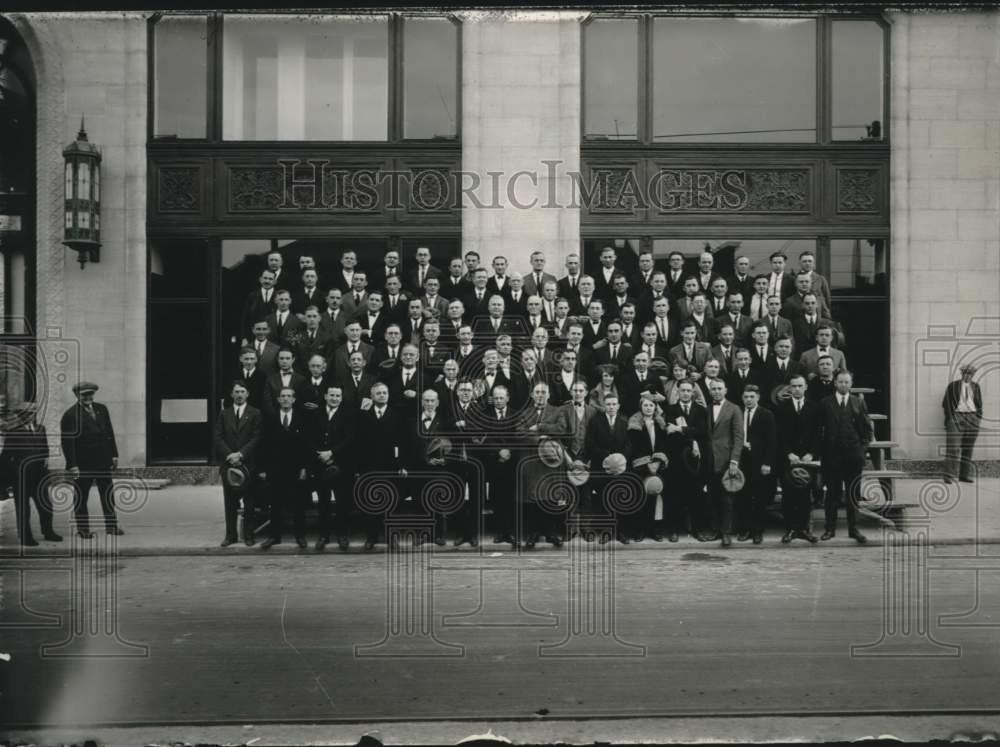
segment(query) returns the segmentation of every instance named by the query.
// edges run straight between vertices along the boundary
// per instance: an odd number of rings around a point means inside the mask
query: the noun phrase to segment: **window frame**
[[[674,13],[659,11],[654,13],[628,12],[593,13],[581,20],[581,102],[580,135],[582,148],[686,150],[749,148],[802,150],[822,147],[841,146],[889,149],[890,71],[889,24],[884,17],[868,13],[819,14],[803,12],[726,14],[718,13],[693,14],[681,11]],[[738,141],[724,142],[694,142],[672,143],[653,140],[653,28],[655,19],[685,17],[714,18],[731,18],[736,16],[752,18],[807,18],[816,20],[816,138],[814,142],[794,143]],[[587,94],[586,65],[586,27],[595,21],[627,18],[639,20],[636,43],[639,59],[637,129],[637,139],[601,139],[587,135],[585,118]],[[834,21],[874,21],[881,29],[883,62],[882,79],[882,137],[878,140],[835,140],[832,136],[832,34]]]
[[[226,12],[175,11],[155,13],[149,18],[147,30],[147,81],[150,94],[147,99],[147,142],[152,146],[169,145],[182,147],[186,144],[199,145],[244,145],[250,143],[260,147],[293,145],[308,146],[350,146],[361,147],[383,144],[434,144],[453,145],[462,142],[462,21],[456,14],[443,12],[429,13],[397,13],[389,12],[374,14],[387,17],[388,57],[387,139],[383,140],[227,140],[223,138],[222,106],[223,100],[223,29]],[[206,65],[207,118],[205,138],[154,138],[154,132],[157,97],[155,82],[156,24],[166,16],[203,16],[207,18]],[[452,138],[404,138],[404,60],[405,22],[407,18],[434,18],[447,20],[453,25],[456,41],[456,133]],[[239,12],[240,16],[257,15],[263,19],[270,15],[287,15],[287,11],[276,10],[267,12],[251,11]],[[349,16],[349,13],[317,13],[316,16]]]

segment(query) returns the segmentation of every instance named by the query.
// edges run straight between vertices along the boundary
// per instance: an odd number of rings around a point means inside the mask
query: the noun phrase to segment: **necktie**
[[[796,414],[799,414],[801,411],[801,400],[793,400],[795,408]]]
[[[289,417],[287,413],[285,413],[282,417],[282,424],[284,429],[287,430],[289,427]]]
[[[355,386],[357,389],[360,385],[360,375],[356,375],[352,378],[354,378]]]
[[[611,347],[611,351],[610,358],[611,360],[615,360],[617,356],[617,345],[613,344]]]
[[[408,370],[404,369],[403,374],[403,382],[404,388],[409,384],[410,378],[410,373]]]
[[[309,334],[309,338],[310,342],[314,342],[316,334],[315,331],[310,331]]]
[[[350,347],[349,348],[349,354],[356,352],[357,352],[358,349],[357,344],[352,343]]]
[[[685,345],[685,355],[686,359],[690,362],[692,359],[692,346],[688,345]]]
[[[380,420],[383,414],[383,410],[380,408],[376,408],[376,418]]]
[[[426,270],[422,267],[419,272],[419,286],[422,287],[424,283],[425,273],[426,275]]]
[[[320,386],[321,382],[321,379],[315,379],[314,377],[313,382],[313,386],[317,386],[316,387]]]
[[[397,296],[390,296],[390,306],[393,310],[395,308],[397,300]]]
[[[661,338],[665,340],[666,338],[665,321],[660,317],[657,322]]]
[[[576,280],[575,276],[570,276],[570,285],[571,289],[575,289],[576,287]]]
[[[761,345],[762,346],[758,346],[759,357],[763,360],[765,356],[765,347]]]
[[[845,396],[841,396],[840,398],[840,402],[842,409],[846,409],[847,403],[847,397]]]
[[[783,373],[785,372],[786,368],[786,363],[784,360],[780,360],[782,361],[779,361],[779,370]]]
[[[497,420],[499,421],[503,419],[504,415],[504,411],[498,409],[497,414]]]
[[[258,342],[257,344],[257,348],[259,357],[263,357],[264,347],[264,343],[262,342]]]
[[[395,347],[391,347],[390,349],[389,347],[389,357],[393,360],[395,360],[396,356],[396,351]]]
[[[241,420],[243,409],[242,407],[237,407],[235,411],[235,413],[237,421]]]
[[[250,369],[245,369],[245,374],[244,378],[247,379],[248,379],[251,377],[251,373]]]
[[[687,416],[689,415],[689,404],[685,404],[681,407],[683,407],[684,415]]]
[[[355,305],[360,305],[361,303],[361,296],[359,293],[355,293],[354,296],[355,301]]]
[[[328,420],[332,419],[332,418],[336,412],[336,410],[334,409],[329,409],[328,407],[327,412]]]
[[[432,422],[432,418],[425,416],[423,419],[423,425],[425,429],[429,429]]]

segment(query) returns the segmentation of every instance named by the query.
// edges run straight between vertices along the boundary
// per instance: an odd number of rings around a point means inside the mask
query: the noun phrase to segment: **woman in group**
[[[648,479],[658,475],[667,467],[668,460],[666,455],[667,435],[665,421],[658,411],[658,405],[647,392],[640,397],[640,410],[629,421],[628,429],[632,459],[632,470],[646,485]],[[626,532],[637,542],[648,536],[657,541],[663,541],[655,517],[658,493],[647,490],[641,509],[630,517],[630,531]]]
[[[616,384],[619,373],[619,367],[615,364],[607,363],[597,367],[599,382],[589,393],[588,401],[600,411],[605,413],[604,399],[608,396],[620,397]]]
[[[675,361],[672,366],[672,378],[664,382],[664,390],[666,398],[666,405],[672,405],[677,403],[679,399],[677,388],[680,383],[689,380],[689,370],[687,365],[679,361]],[[698,404],[705,406],[706,402],[706,398],[700,387],[696,385],[694,393],[694,401]]]

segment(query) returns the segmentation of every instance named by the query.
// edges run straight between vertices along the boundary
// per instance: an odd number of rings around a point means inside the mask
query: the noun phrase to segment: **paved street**
[[[926,602],[930,628],[908,617],[881,651],[903,656],[851,656],[851,646],[877,642],[883,634],[885,547],[800,547],[723,551],[705,545],[686,551],[598,552],[593,567],[577,541],[561,551],[547,550],[522,558],[509,555],[404,552],[398,555],[124,557],[113,571],[77,576],[92,588],[97,620],[116,579],[121,639],[83,634],[60,652],[84,653],[82,658],[39,657],[40,646],[65,642],[69,633],[70,573],[42,571],[50,561],[5,562],[1,650],[12,658],[0,664],[3,725],[143,724],[244,724],[280,721],[381,721],[459,718],[488,722],[495,720],[773,714],[802,715],[977,712],[997,723],[1000,655],[1000,571],[982,572],[977,610],[974,559],[962,559],[959,547],[929,548],[930,586],[902,605],[911,610]],[[589,598],[599,613],[612,587],[615,615],[602,618],[607,635],[586,636]],[[386,638],[387,625],[400,620],[414,625],[412,637],[365,650]],[[941,627],[937,615],[970,611],[973,627]],[[570,584],[603,578],[613,554],[613,584]],[[424,589],[427,594],[395,594],[387,605],[387,590]],[[421,635],[420,619],[431,621],[434,637]],[[30,614],[19,605],[21,577]],[[910,573],[908,582],[917,590],[920,576]],[[582,624],[581,635],[570,635],[574,621]],[[948,654],[934,660],[914,653]]]

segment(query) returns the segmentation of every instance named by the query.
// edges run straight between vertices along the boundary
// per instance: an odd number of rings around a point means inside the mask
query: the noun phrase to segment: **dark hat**
[[[701,469],[701,459],[700,452],[696,453],[691,443],[682,450],[682,463],[687,471],[691,474],[698,474]]]
[[[426,448],[426,455],[427,459],[436,458],[444,458],[452,452],[453,447],[452,443],[448,438],[436,437],[429,441]]]
[[[99,388],[97,384],[85,381],[82,381],[72,387],[73,393],[78,395],[89,392],[96,392]]]
[[[791,397],[790,385],[786,384],[779,384],[772,389],[770,397],[772,403],[776,406],[780,405],[781,402]]]
[[[224,470],[222,475],[223,483],[230,488],[242,488],[249,479],[249,471],[246,466],[242,465],[230,465]]]
[[[732,477],[727,469],[723,474],[721,481],[722,486],[727,492],[734,493],[739,491],[745,486],[745,476],[738,468]]]
[[[799,488],[805,487],[810,483],[812,475],[809,470],[802,466],[796,465],[790,465],[786,474],[786,480],[793,486]]]

